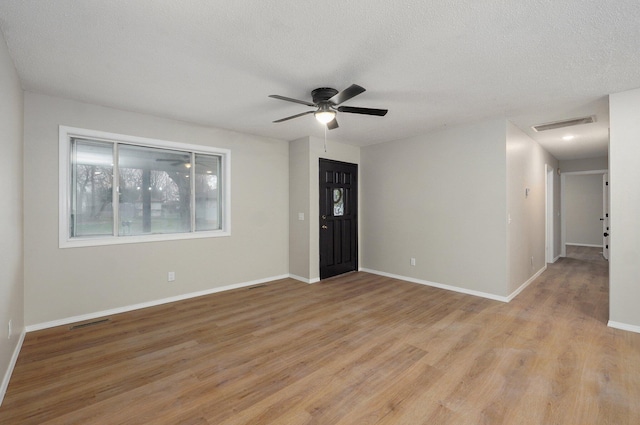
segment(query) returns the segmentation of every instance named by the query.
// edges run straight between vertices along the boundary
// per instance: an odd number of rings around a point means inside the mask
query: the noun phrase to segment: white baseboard
[[[603,246],[604,245],[598,244],[591,244],[573,243],[568,243],[568,242],[564,244],[570,246],[594,247],[595,248],[602,248]]]
[[[477,296],[507,303],[511,301],[537,278],[547,269],[546,265],[525,282],[515,291],[506,297],[479,291],[471,290],[454,286],[432,282],[424,280],[403,276],[393,274],[365,268],[360,269],[361,271],[397,279],[425,285],[470,295]]]
[[[1,406],[5,395],[8,388],[9,382],[13,372],[26,335],[26,330],[23,330],[20,336],[17,344],[15,348],[9,364],[2,381],[0,385],[0,406]]]
[[[379,271],[365,268],[362,268],[361,271],[369,273],[415,283],[438,288],[480,297],[503,302],[509,302],[508,297],[500,296],[484,292],[467,289],[449,285],[432,282],[420,279],[413,278]]]
[[[517,289],[507,297],[508,303],[512,300],[527,287],[545,271],[546,271],[547,267],[546,265],[543,267],[530,278],[525,282]]]
[[[288,277],[308,284],[311,284],[319,282],[321,280],[318,278],[308,279],[303,277],[291,274],[289,274]]]
[[[211,294],[260,284],[290,277],[289,273],[283,275],[277,276],[214,288],[210,289],[147,302],[122,307],[76,316],[69,317],[39,324],[29,325],[26,328],[26,332],[31,332],[83,321],[91,320],[97,318],[160,305]]]
[[[553,259],[552,263],[554,263],[560,259],[561,257],[561,255],[559,255]]]
[[[638,333],[640,333],[640,326],[627,324],[619,322],[617,322],[609,320],[607,325],[610,327],[622,330]]]

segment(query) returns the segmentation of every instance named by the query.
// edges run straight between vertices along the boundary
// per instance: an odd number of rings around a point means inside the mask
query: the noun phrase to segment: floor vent
[[[109,320],[111,319],[102,319],[94,321],[75,325],[70,327],[70,330],[74,330],[83,328],[100,324],[111,321]]]
[[[586,116],[588,117],[573,118],[571,119],[536,125],[531,127],[534,131],[538,132],[556,129],[572,126],[593,123],[596,121],[594,116]]]
[[[252,286],[254,287],[249,287],[248,290],[251,290],[264,287],[268,286],[265,284],[261,284],[263,285]]]

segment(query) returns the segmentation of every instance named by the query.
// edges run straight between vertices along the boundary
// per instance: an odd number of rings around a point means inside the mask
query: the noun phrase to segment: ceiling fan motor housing
[[[311,91],[313,103],[317,104],[328,101],[329,99],[338,94],[338,90],[331,88],[318,88]]]

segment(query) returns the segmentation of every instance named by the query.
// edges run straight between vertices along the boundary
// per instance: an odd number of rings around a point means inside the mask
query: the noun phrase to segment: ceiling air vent
[[[557,129],[572,126],[593,123],[596,121],[594,116],[589,116],[587,117],[575,118],[543,124],[535,125],[531,127],[534,131],[539,132],[549,130]]]

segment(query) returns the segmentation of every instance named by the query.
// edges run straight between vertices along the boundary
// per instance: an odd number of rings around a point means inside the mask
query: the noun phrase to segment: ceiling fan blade
[[[354,113],[359,114],[370,115],[381,116],[385,116],[388,111],[387,109],[380,109],[368,108],[356,107],[342,106],[337,108],[339,112]]]
[[[365,90],[364,88],[356,84],[352,84],[351,86],[335,95],[329,99],[329,102],[333,103],[334,105],[338,105],[364,92]]]
[[[327,123],[327,127],[330,131],[331,130],[338,128],[339,126],[336,118],[333,119],[333,120]]]
[[[308,111],[306,112],[300,113],[295,115],[284,118],[274,121],[273,122],[273,123],[277,123],[285,121],[299,117],[310,114],[312,114],[316,111]]]
[[[268,97],[281,100],[297,103],[312,107],[316,107],[316,105],[310,102],[305,101],[291,98],[278,95],[269,95]]]

